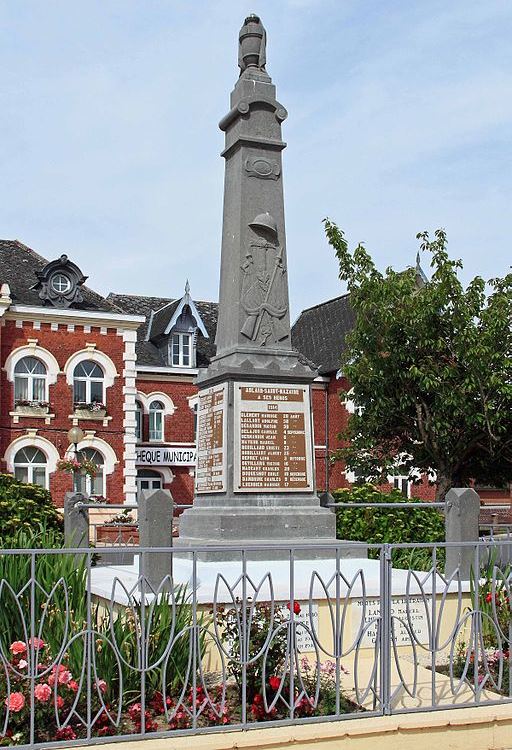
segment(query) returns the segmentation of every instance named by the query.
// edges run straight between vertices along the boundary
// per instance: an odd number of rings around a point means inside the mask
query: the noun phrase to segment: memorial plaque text
[[[224,442],[226,415],[227,384],[210,387],[199,392],[199,397],[197,415],[197,450],[196,493],[223,492],[226,488],[225,446]]]
[[[288,492],[313,490],[312,477],[311,425],[308,387],[300,385],[260,384],[236,383],[235,391],[235,492],[256,492],[269,491]]]

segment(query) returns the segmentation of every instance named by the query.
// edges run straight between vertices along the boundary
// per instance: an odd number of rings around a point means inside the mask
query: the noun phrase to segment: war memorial
[[[316,491],[310,389],[317,370],[291,347],[287,267],[288,263],[283,203],[282,124],[287,116],[267,70],[266,31],[258,15],[247,16],[237,39],[239,75],[220,126],[225,135],[225,173],[219,311],[215,357],[199,376],[195,502],[181,517],[179,538],[171,538],[174,502],[168,489],[143,490],[137,509],[139,544],[90,547],[90,517],[95,505],[77,486],[67,494],[65,512],[66,547],[2,549],[0,556],[0,705],[5,709],[0,742],[29,748],[86,746],[132,740],[126,747],[226,750],[233,748],[350,748],[365,750],[373,743],[385,748],[426,749],[435,741],[440,750],[505,749],[512,746],[512,691],[511,538],[479,538],[479,497],[473,488],[450,489],[444,501],[421,511],[442,514],[446,541],[435,543],[380,543],[355,545],[336,538],[336,512],[321,505]]]
[[[206,371],[199,376],[198,453],[194,507],[182,515],[179,545],[239,545],[247,547],[273,543],[332,542],[335,538],[335,518],[331,512],[321,506],[315,490],[310,394],[310,386],[316,374],[314,364],[303,360],[291,345],[286,242],[283,193],[282,126],[288,112],[276,98],[276,89],[266,69],[266,32],[258,17],[249,15],[239,34],[239,78],[231,94],[230,109],[218,126],[225,134],[225,171],[217,352]]]

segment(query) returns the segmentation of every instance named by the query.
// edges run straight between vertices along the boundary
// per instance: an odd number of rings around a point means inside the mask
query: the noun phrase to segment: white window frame
[[[149,415],[149,442],[165,442],[164,429],[165,419],[164,421],[165,413],[165,406],[158,398],[150,402],[148,411]],[[160,421],[160,429],[159,436],[155,437],[156,432],[155,425],[155,419],[158,414]],[[155,403],[159,405],[159,408],[154,408]]]
[[[184,332],[176,331],[171,334],[169,344],[169,361],[172,367],[184,367],[189,368],[194,366],[193,348],[194,342],[193,334],[189,332]],[[183,362],[185,357],[184,351],[185,347],[184,344],[186,340],[188,344],[188,363]],[[175,341],[177,342],[178,348],[177,357],[175,357]]]
[[[64,273],[59,271],[52,275],[50,279],[50,285],[54,291],[60,294],[64,294],[70,290],[72,285],[71,280],[68,275]],[[60,283],[58,287],[56,282],[60,282],[63,278],[66,282],[66,288],[60,288]]]
[[[19,448],[14,455],[13,460],[13,472],[16,477],[16,468],[27,469],[27,483],[36,484],[39,486],[43,486],[45,489],[49,489],[48,457],[40,447],[36,445],[26,445]],[[45,458],[45,463],[25,462],[16,462],[16,458],[22,450],[32,449],[32,448],[42,453]],[[34,477],[34,469],[40,469],[43,468],[45,473],[44,485],[40,485],[33,481]]]
[[[16,397],[17,383],[20,380],[27,381],[27,401],[48,401],[48,370],[45,362],[38,357],[31,354],[26,354],[26,356],[20,358],[16,363],[13,370],[14,376],[14,396],[15,402],[18,400],[26,400]],[[44,369],[44,374],[40,373],[36,374],[32,372],[28,372],[22,373],[16,372],[16,367],[17,368],[28,359],[33,359],[40,363]],[[43,398],[35,398],[34,393],[34,380],[44,380],[43,392]]]
[[[76,364],[73,373],[73,403],[85,403],[89,404],[92,403],[91,398],[91,391],[92,383],[101,383],[101,388],[102,394],[101,403],[105,406],[105,374],[103,369],[99,363],[92,360],[88,360],[84,359]],[[102,377],[82,376],[76,376],[75,373],[78,368],[90,362],[100,369],[102,373]],[[85,382],[85,396],[86,394],[85,402],[78,402],[75,396],[75,383],[78,382]]]

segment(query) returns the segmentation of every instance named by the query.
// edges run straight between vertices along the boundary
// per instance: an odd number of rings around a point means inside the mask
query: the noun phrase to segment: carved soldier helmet
[[[277,225],[275,220],[270,213],[266,212],[257,215],[253,221],[249,223],[249,226],[256,231],[264,230],[273,234],[277,239]]]

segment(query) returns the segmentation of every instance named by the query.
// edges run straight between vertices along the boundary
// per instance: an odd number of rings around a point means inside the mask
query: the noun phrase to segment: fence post
[[[392,714],[391,699],[391,653],[393,632],[392,627],[392,547],[386,543],[381,547],[380,554],[380,618],[378,624],[378,636],[380,643],[380,684],[379,688],[381,709],[384,716]]]
[[[64,504],[64,538],[66,547],[85,548],[89,548],[89,516],[88,509],[77,507],[77,504],[87,502],[88,497],[81,493],[70,492],[66,492]]]
[[[447,494],[445,500],[445,539],[447,543],[462,542],[477,542],[479,538],[479,527],[480,497],[473,488],[451,488]],[[446,548],[445,575],[448,577],[458,569],[462,580],[469,580],[474,556],[474,547],[470,545],[463,547],[451,546]]]
[[[168,548],[172,546],[172,526],[174,502],[169,490],[157,489],[159,490],[146,490],[141,493],[138,504],[139,540],[140,548]],[[156,591],[166,576],[172,576],[172,552],[168,551],[161,553],[149,552],[139,554],[139,574],[144,577],[151,588]]]

